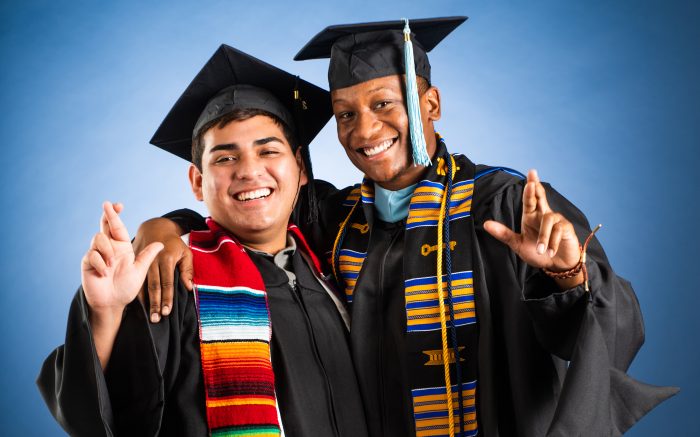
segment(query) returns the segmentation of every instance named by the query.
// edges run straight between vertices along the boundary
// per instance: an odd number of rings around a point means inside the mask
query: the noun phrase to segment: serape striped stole
[[[241,245],[209,217],[206,222],[210,230],[193,232],[189,235],[193,258],[195,293],[198,315],[202,370],[204,379],[207,419],[211,436],[279,436],[280,432],[270,351],[271,327],[265,286],[260,273]]]

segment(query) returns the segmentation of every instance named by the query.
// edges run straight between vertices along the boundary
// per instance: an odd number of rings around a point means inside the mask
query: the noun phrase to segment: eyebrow
[[[385,86],[379,86],[368,91],[368,93],[374,93],[383,90],[392,91],[396,91],[392,89]]]
[[[219,144],[214,146],[210,149],[209,153],[213,153],[222,150],[238,150],[241,148],[236,142],[232,143]],[[254,146],[261,146],[273,142],[278,142],[284,144],[283,140],[275,136],[267,137],[255,140],[253,143]]]
[[[393,92],[396,91],[392,89],[385,86],[379,86],[377,87],[372,89],[368,91],[367,90],[367,94],[371,94],[384,90]],[[333,99],[332,104],[340,103],[344,103],[347,101],[344,99]]]

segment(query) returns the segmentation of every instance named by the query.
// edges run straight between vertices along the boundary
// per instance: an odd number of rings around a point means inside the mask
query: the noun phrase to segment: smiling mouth
[[[240,192],[235,194],[234,198],[239,201],[250,201],[265,198],[269,196],[272,192],[271,188],[261,188],[253,190]]]
[[[368,146],[358,149],[358,152],[362,153],[367,157],[371,157],[383,152],[387,150],[392,147],[396,140],[396,138],[391,138],[393,139],[388,139],[381,142],[377,144]]]

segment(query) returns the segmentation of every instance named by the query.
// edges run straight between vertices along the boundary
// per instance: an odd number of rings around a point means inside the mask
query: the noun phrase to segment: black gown
[[[91,339],[87,313],[88,309],[82,290],[78,290],[71,307],[65,344],[54,351],[45,362],[37,382],[41,392],[54,417],[71,435],[86,436],[173,436],[204,436],[208,434],[200,356],[197,316],[193,293],[178,285],[171,315],[157,324],[149,324],[144,308],[136,300],[127,307],[107,370],[103,373]],[[348,347],[347,330],[331,298],[314,276],[298,249],[292,257],[292,267],[296,277],[295,286],[291,286],[286,272],[274,264],[271,257],[250,252],[251,258],[260,271],[267,290],[272,328],[271,354],[277,397],[285,435],[292,437],[316,435],[346,437],[367,436],[363,409]]]
[[[479,382],[476,404],[480,436],[564,436],[579,435],[602,436],[622,434],[656,405],[678,392],[677,388],[651,386],[634,380],[625,373],[644,341],[644,326],[638,302],[629,282],[614,273],[599,242],[594,238],[588,248],[588,267],[591,293],[581,286],[562,292],[551,279],[522,262],[508,247],[491,237],[483,228],[485,220],[494,219],[519,232],[524,181],[505,172],[494,172],[476,180],[471,210],[475,226],[473,253],[474,282],[478,332],[478,350],[474,372]],[[396,224],[374,223],[366,261],[354,290],[355,300],[361,295],[371,304],[352,308],[351,344],[355,370],[360,386],[370,436],[416,435],[406,365],[402,360],[406,335],[403,281],[403,221]],[[315,252],[329,256],[343,212],[339,207],[353,187],[339,190],[324,181],[316,181],[320,222],[303,228],[307,202],[300,201],[294,215]],[[573,223],[580,242],[590,234],[589,222],[577,208],[545,183],[549,205]],[[167,215],[187,230],[204,228],[204,220],[194,211],[180,210]],[[474,165],[460,155],[458,165]],[[478,165],[475,171],[484,172],[489,167]]]
[[[644,327],[638,302],[629,282],[614,273],[597,239],[589,244],[587,261],[591,293],[586,292],[583,286],[561,291],[553,280],[526,264],[505,245],[494,239],[482,228],[485,220],[494,219],[519,233],[524,181],[505,172],[494,172],[476,180],[471,211],[475,225],[474,272],[478,327],[478,352],[474,366],[466,368],[468,382],[472,371],[479,382],[476,404],[480,436],[566,436],[579,435],[602,436],[621,434],[659,403],[677,392],[676,388],[654,387],[633,380],[625,373],[644,340]],[[354,290],[351,337],[352,353],[365,407],[370,436],[416,435],[407,366],[403,358],[407,346],[406,319],[403,282],[404,265],[422,261],[417,257],[404,262],[405,220],[391,225],[375,219],[370,225],[371,233],[367,256]],[[320,204],[323,228],[305,230],[319,253],[329,253],[339,218],[334,212],[351,189],[334,192],[329,188]],[[549,205],[573,223],[580,241],[584,241],[591,229],[584,215],[560,194],[545,183]],[[465,157],[459,157],[457,165],[470,165]],[[487,166],[476,166],[476,173],[488,170]]]

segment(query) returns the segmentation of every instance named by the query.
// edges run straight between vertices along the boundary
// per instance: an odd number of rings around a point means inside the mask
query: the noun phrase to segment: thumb
[[[178,268],[180,272],[180,282],[185,286],[187,290],[192,291],[193,271],[193,261],[191,249],[187,248],[183,251],[183,255],[178,264]]]
[[[144,248],[135,258],[134,262],[134,266],[139,273],[145,278],[148,269],[153,262],[160,251],[163,250],[164,246],[161,242],[153,242]]]
[[[508,246],[514,251],[516,252],[520,244],[520,240],[519,235],[506,226],[493,220],[487,220],[484,224],[484,229],[495,238]]]

